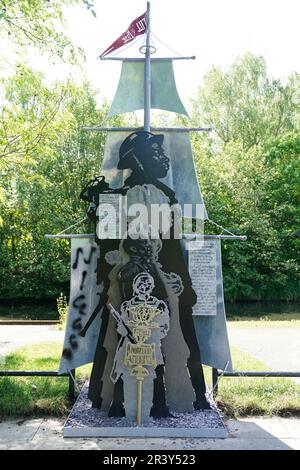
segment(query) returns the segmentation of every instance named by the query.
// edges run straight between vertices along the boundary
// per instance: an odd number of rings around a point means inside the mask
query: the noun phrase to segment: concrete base
[[[175,417],[156,420],[151,419],[146,423],[139,426],[125,418],[109,418],[106,413],[92,407],[90,401],[87,397],[88,389],[88,383],[86,383],[83,388],[64,426],[63,433],[64,437],[79,437],[83,438],[92,437],[138,437],[143,438],[147,437],[206,438],[224,438],[228,437],[228,433],[217,409],[198,411],[191,413],[172,413]]]

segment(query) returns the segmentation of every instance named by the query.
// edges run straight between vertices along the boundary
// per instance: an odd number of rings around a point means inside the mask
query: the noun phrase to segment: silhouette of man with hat
[[[98,206],[95,202],[101,193],[109,193],[129,195],[132,188],[138,188],[143,194],[144,199],[149,196],[152,204],[158,192],[160,203],[163,199],[170,206],[177,203],[175,192],[159,180],[166,176],[170,167],[170,162],[163,149],[164,136],[144,131],[138,131],[129,135],[120,146],[118,168],[122,170],[130,169],[131,173],[121,188],[111,189],[107,187],[107,183],[102,180],[95,192],[95,186],[92,181],[82,192],[81,198],[90,201],[90,206],[88,212],[89,216],[92,220],[97,221],[96,212]],[[205,396],[206,390],[199,347],[195,331],[192,315],[192,307],[197,302],[197,297],[192,287],[192,283],[186,263],[180,241],[172,236],[171,229],[171,238],[163,241],[159,260],[165,272],[173,272],[180,276],[184,288],[179,298],[179,320],[183,336],[189,350],[189,357],[187,361],[187,365],[195,394],[194,409],[200,409],[210,408]],[[105,258],[106,252],[119,249],[120,240],[99,240],[100,246],[100,258],[98,264],[98,283],[103,282],[104,288],[96,314],[102,309],[102,324],[90,382],[89,396],[95,406],[101,408],[101,401],[102,375],[107,354],[103,345],[107,328],[109,312],[106,306],[109,283],[108,276],[111,269]],[[120,385],[116,395],[116,389],[110,415],[123,415],[121,403],[123,398]],[[93,187],[93,200],[88,196],[89,187]],[[162,412],[162,417],[166,412]]]

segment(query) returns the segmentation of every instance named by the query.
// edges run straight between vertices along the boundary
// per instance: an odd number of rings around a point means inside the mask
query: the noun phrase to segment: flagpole
[[[150,41],[150,3],[148,0],[147,4],[146,27],[146,48],[145,55],[144,78],[144,131],[150,132],[151,108],[151,64]]]

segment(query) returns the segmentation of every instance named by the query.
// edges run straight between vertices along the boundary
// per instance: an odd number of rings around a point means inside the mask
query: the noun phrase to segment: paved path
[[[158,450],[194,450],[198,449],[209,450],[230,450],[300,450],[300,419],[272,418],[250,418],[238,420],[228,420],[226,424],[230,433],[228,439],[210,439],[146,438],[104,438],[98,439],[94,438],[82,439],[63,438],[62,433],[63,421],[58,419],[44,419],[40,418],[23,421],[8,421],[0,423],[0,450],[33,449],[53,449],[111,450],[134,450],[143,449],[151,451]]]
[[[253,328],[233,327],[228,324],[230,344],[235,347],[257,358],[263,362],[271,369],[295,371],[300,371],[300,328]],[[52,341],[63,342],[64,332],[58,330],[55,325],[0,325],[0,355],[4,355],[13,350],[21,346]]]
[[[197,449],[265,449],[300,450],[300,419],[277,418],[250,418],[238,420],[228,420],[227,424],[230,434],[229,438],[224,440],[206,439],[123,439],[119,438],[109,439],[63,439],[62,434],[63,421],[55,419],[39,419],[7,421],[0,423],[0,449],[97,449],[101,450],[150,449],[156,450]],[[258,358],[271,368],[285,370],[300,370],[299,343],[300,329],[274,328],[234,328],[229,326],[230,344]],[[21,326],[1,325],[0,330],[0,355],[4,355],[20,346],[51,341],[63,342],[64,331],[59,331],[55,326]]]
[[[229,333],[229,338],[230,344],[238,349],[251,355],[266,364],[270,370],[285,371],[295,371],[300,372],[300,328],[276,328],[272,327],[256,328],[230,327],[230,321],[228,325]],[[300,382],[299,378],[293,380]]]
[[[22,346],[52,341],[63,342],[64,335],[64,331],[59,331],[55,325],[0,325],[0,356],[3,356],[16,349]]]

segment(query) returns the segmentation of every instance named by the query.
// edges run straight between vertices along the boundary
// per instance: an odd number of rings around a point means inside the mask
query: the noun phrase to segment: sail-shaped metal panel
[[[125,59],[122,64],[121,74],[117,90],[111,107],[108,116],[109,117],[119,114],[136,111],[144,108],[144,62]],[[187,112],[179,97],[174,76],[173,63],[171,59],[167,59],[162,61],[151,61],[151,108],[164,110],[182,114],[188,116]]]
[[[211,367],[232,373],[233,369],[228,336],[226,322],[225,304],[224,300],[222,267],[221,248],[221,244],[220,240],[210,240],[209,242],[216,245],[216,298],[217,302],[216,315],[207,315],[193,316],[194,324],[197,338],[201,352],[201,357],[202,363]],[[188,241],[185,243],[188,254]]]
[[[91,316],[99,301],[99,296],[102,292],[103,286],[97,284],[97,276],[96,272],[97,264],[97,260],[100,255],[100,249],[93,239],[88,239],[83,236],[83,238],[73,238],[71,242],[71,269],[70,298],[66,329],[62,356],[59,368],[59,374],[64,373],[93,361],[97,344],[101,322],[101,315],[98,315],[94,322],[90,326],[85,337],[80,336],[79,333],[85,324],[87,319]]]
[[[164,139],[163,144],[166,154],[170,160],[170,169],[167,176],[161,181],[175,191],[176,197],[183,210],[185,204],[191,204],[195,206],[196,204],[203,205],[204,213],[204,219],[208,218],[197,177],[195,169],[191,145],[189,136],[189,132],[163,131]],[[100,174],[104,176],[112,188],[118,188],[123,186],[125,180],[130,174],[130,170],[118,170],[117,166],[119,159],[119,150],[122,143],[128,135],[128,132],[113,132],[108,134],[106,141],[103,160]]]

